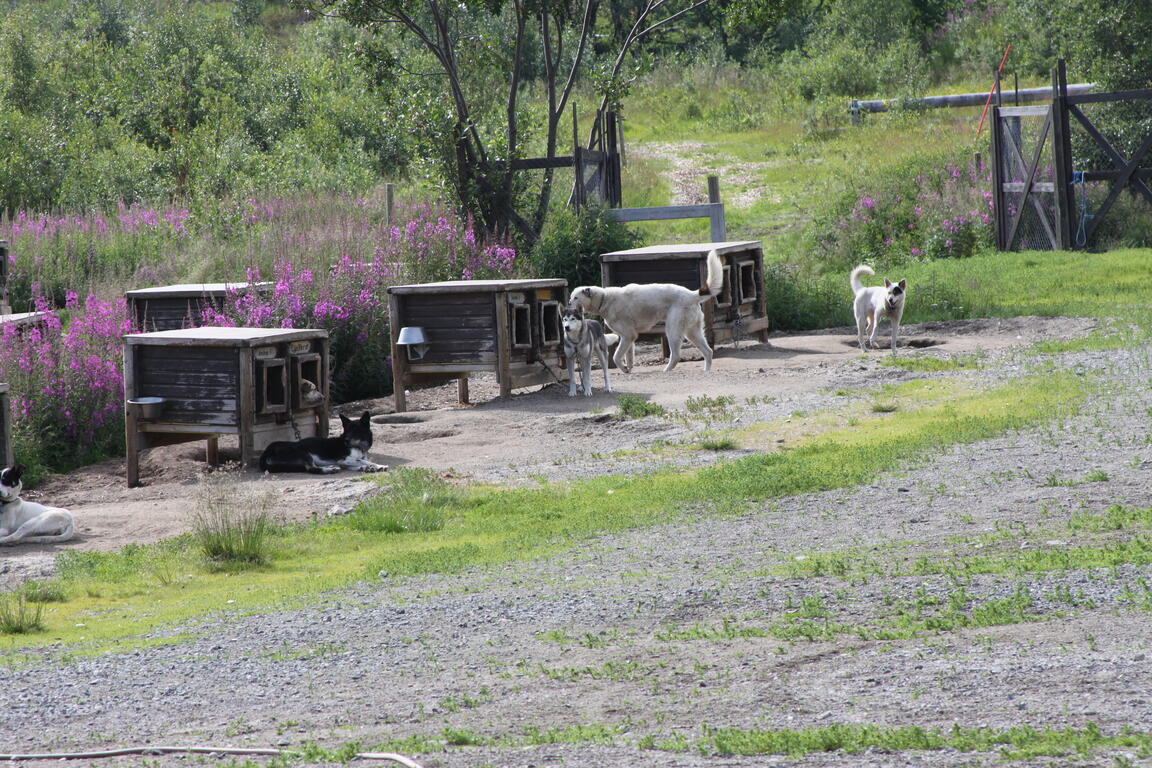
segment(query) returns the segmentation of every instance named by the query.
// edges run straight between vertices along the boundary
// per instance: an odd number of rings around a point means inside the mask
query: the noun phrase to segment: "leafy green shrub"
[[[639,242],[639,235],[611,217],[602,209],[588,206],[578,213],[565,209],[553,213],[545,230],[535,245],[529,257],[532,272],[539,277],[567,279],[570,290],[581,285],[601,285],[600,254],[633,247]]]
[[[868,177],[833,201],[817,216],[809,229],[807,250],[825,271],[848,273],[856,264],[891,265],[947,258],[970,257],[993,243],[992,203],[988,170],[958,163],[946,155],[914,158]]]
[[[781,86],[808,103],[823,97],[862,98],[879,95],[888,98],[921,93],[927,82],[927,73],[923,57],[912,42],[901,40],[882,46],[863,44],[844,39],[823,40],[819,46],[807,50],[790,52],[781,58],[777,71]],[[841,108],[846,111],[847,104],[841,102]]]
[[[769,327],[776,330],[808,330],[852,324],[851,293],[848,281],[848,271],[818,275],[811,274],[797,265],[775,263],[765,265],[765,292]]]

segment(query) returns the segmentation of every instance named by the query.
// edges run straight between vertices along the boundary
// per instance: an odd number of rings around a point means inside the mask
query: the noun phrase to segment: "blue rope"
[[[1072,175],[1071,185],[1080,184],[1079,220],[1077,231],[1074,238],[1077,248],[1084,248],[1086,241],[1086,234],[1085,229],[1086,221],[1094,217],[1093,215],[1087,213],[1087,203],[1086,180],[1083,171],[1074,171]]]

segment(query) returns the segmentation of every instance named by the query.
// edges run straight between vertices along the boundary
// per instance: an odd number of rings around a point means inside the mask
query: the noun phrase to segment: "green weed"
[[[43,603],[31,600],[24,591],[15,591],[0,595],[0,634],[26,634],[43,631],[45,627],[43,620]]]
[[[667,409],[660,405],[644,399],[636,395],[624,393],[617,396],[617,402],[620,414],[629,418],[641,418],[649,416],[656,416],[661,417],[667,415]]]

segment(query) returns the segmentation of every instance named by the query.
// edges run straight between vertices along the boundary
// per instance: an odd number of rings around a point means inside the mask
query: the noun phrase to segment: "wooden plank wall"
[[[607,285],[616,286],[623,286],[630,283],[672,283],[695,291],[701,287],[700,260],[692,259],[637,260],[606,263],[610,278]]]
[[[137,345],[131,348],[135,350],[135,384],[137,397],[163,397],[169,400],[162,419],[167,422],[233,426],[238,423],[239,374],[236,348]]]
[[[133,299],[131,312],[135,326],[141,332],[161,331],[197,327],[203,324],[200,317],[202,308],[210,303],[218,306],[223,302],[214,302],[209,298],[189,297],[155,297],[144,299]]]
[[[478,363],[495,364],[497,360],[497,335],[494,295],[489,293],[447,293],[443,294],[415,294],[399,296],[399,318],[402,326],[415,326],[424,328],[429,344],[429,351],[419,364],[450,363]]]

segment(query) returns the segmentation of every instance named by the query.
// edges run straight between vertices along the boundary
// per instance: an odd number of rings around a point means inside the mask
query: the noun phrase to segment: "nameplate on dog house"
[[[290,354],[300,354],[309,352],[312,348],[312,343],[309,341],[296,341],[289,344],[288,350]]]
[[[524,292],[509,292],[507,295],[509,303],[520,304],[525,303],[526,299]]]
[[[261,347],[254,349],[253,353],[255,358],[260,360],[275,358],[277,352],[276,347],[269,346],[267,347]]]

